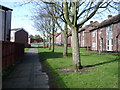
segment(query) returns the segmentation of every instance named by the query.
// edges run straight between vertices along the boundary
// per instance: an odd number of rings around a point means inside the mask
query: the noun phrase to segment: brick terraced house
[[[79,41],[80,47],[91,48],[92,47],[91,43],[91,39],[92,38],[93,41],[96,41],[96,38],[95,37],[97,33],[95,32],[93,33],[93,37],[90,36],[92,35],[91,34],[90,30],[97,26],[98,24],[99,26],[99,22],[95,21],[96,22],[90,21],[90,24],[85,26],[86,27],[81,28],[78,33],[79,33]],[[94,49],[95,47],[95,43],[93,47]]]
[[[108,15],[108,19],[107,19],[100,23],[98,21],[92,22],[94,21],[90,21],[90,24],[85,26],[84,27],[79,29],[78,34],[79,32],[79,46],[82,48],[88,48],[93,51],[104,51],[106,52],[113,51],[117,52],[115,51],[120,51],[120,14],[119,14],[115,16]],[[60,41],[62,43],[64,42],[62,41],[63,37],[59,36],[62,34],[60,34],[55,38],[60,38],[55,40],[57,41],[55,42]],[[72,38],[71,39],[72,35],[71,32],[67,35],[69,35],[68,40],[69,43],[67,44],[71,44]]]
[[[98,25],[97,27],[90,30],[92,34],[95,32],[97,32],[96,36],[97,40],[96,45],[96,49],[91,48],[91,50],[102,51],[120,51],[120,14],[117,15],[112,17],[113,16],[109,15],[107,20],[105,20]],[[91,42],[93,46],[93,44],[95,43]],[[93,39],[94,38],[90,39],[93,40]]]
[[[63,36],[64,33],[62,31],[61,33],[57,33],[56,36],[55,40],[56,44],[61,45],[65,44],[64,43],[64,34]],[[72,30],[68,29],[68,45],[71,46],[71,31]]]

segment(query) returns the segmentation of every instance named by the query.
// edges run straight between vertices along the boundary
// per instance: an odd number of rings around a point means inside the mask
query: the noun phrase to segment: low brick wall
[[[22,57],[20,56],[24,55],[24,44],[17,43],[13,42],[1,41],[0,40],[0,44],[2,44],[2,69],[4,69],[10,66],[11,65],[15,64],[19,57]]]

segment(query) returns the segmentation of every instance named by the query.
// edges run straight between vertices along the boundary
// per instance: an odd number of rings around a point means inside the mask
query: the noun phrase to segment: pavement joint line
[[[42,66],[39,60],[38,53],[38,48],[30,48],[32,49],[28,49],[30,50],[26,52],[25,53],[24,57],[20,58],[22,59],[21,63],[19,63],[19,64],[10,75],[3,80],[3,88],[47,88],[45,89],[50,88],[48,82],[49,78],[46,72],[42,72]]]

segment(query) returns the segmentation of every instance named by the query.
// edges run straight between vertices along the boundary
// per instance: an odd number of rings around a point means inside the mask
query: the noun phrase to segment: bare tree
[[[67,24],[67,23],[63,14],[62,16],[63,13],[63,10],[60,8],[56,6],[52,5],[50,5],[46,4],[46,11],[47,11],[49,16],[54,20],[56,24],[60,29],[63,33],[64,37],[64,43],[63,56],[66,57],[67,55],[68,50],[67,47],[68,40],[68,36],[67,29],[68,31]],[[64,27],[61,26],[65,25],[64,26]],[[60,23],[61,23],[61,24],[60,25]],[[62,34],[62,33],[61,32],[61,34]]]
[[[75,70],[77,71],[82,68],[80,56],[79,45],[78,32],[79,28],[81,28],[84,24],[86,22],[92,18],[96,14],[101,14],[105,12],[105,11],[109,11],[110,12],[116,10],[118,10],[118,6],[119,2],[113,2],[113,0],[106,0],[108,1],[102,0],[96,0],[98,1],[90,0],[91,1],[85,0],[87,1],[83,0],[75,0],[73,3],[72,0],[64,0],[64,2],[57,2],[51,1],[47,2],[43,0],[41,1],[47,4],[51,5],[55,7],[59,7],[62,12],[57,15],[58,18],[62,16],[64,17],[66,22],[67,22],[67,26],[68,25],[71,27],[72,31],[72,51],[73,61],[75,66]],[[46,11],[41,10],[42,13],[43,11],[47,16],[47,14],[51,17],[54,22],[55,24],[57,20],[56,21],[56,15],[52,15],[52,18],[48,13],[45,12]],[[55,26],[56,25],[53,25],[53,29]],[[54,9],[53,12],[55,13]],[[111,9],[112,7],[112,11]],[[54,19],[53,17],[55,17]]]
[[[44,1],[45,3],[54,5],[61,8],[63,10],[63,14],[68,25],[71,27],[72,31],[72,50],[73,60],[75,67],[75,71],[77,71],[82,68],[80,56],[78,35],[78,29],[82,27],[86,21],[87,22],[90,19],[97,13],[101,12],[107,9],[109,11],[110,11],[109,8],[110,7],[114,8],[115,9],[117,8],[115,7],[114,7],[115,5],[113,7],[113,3],[112,0],[104,1],[105,0],[90,1],[86,1],[82,0],[84,1],[80,0],[82,1],[76,0],[75,2],[71,2],[67,0],[63,0],[65,1],[60,3],[62,4],[58,4],[57,2],[46,2]]]

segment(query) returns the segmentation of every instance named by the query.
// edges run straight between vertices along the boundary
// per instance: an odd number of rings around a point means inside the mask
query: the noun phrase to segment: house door
[[[112,51],[112,45],[113,47],[112,43],[112,39],[108,40],[107,41],[107,46],[106,44],[107,48],[106,47],[107,51]]]

